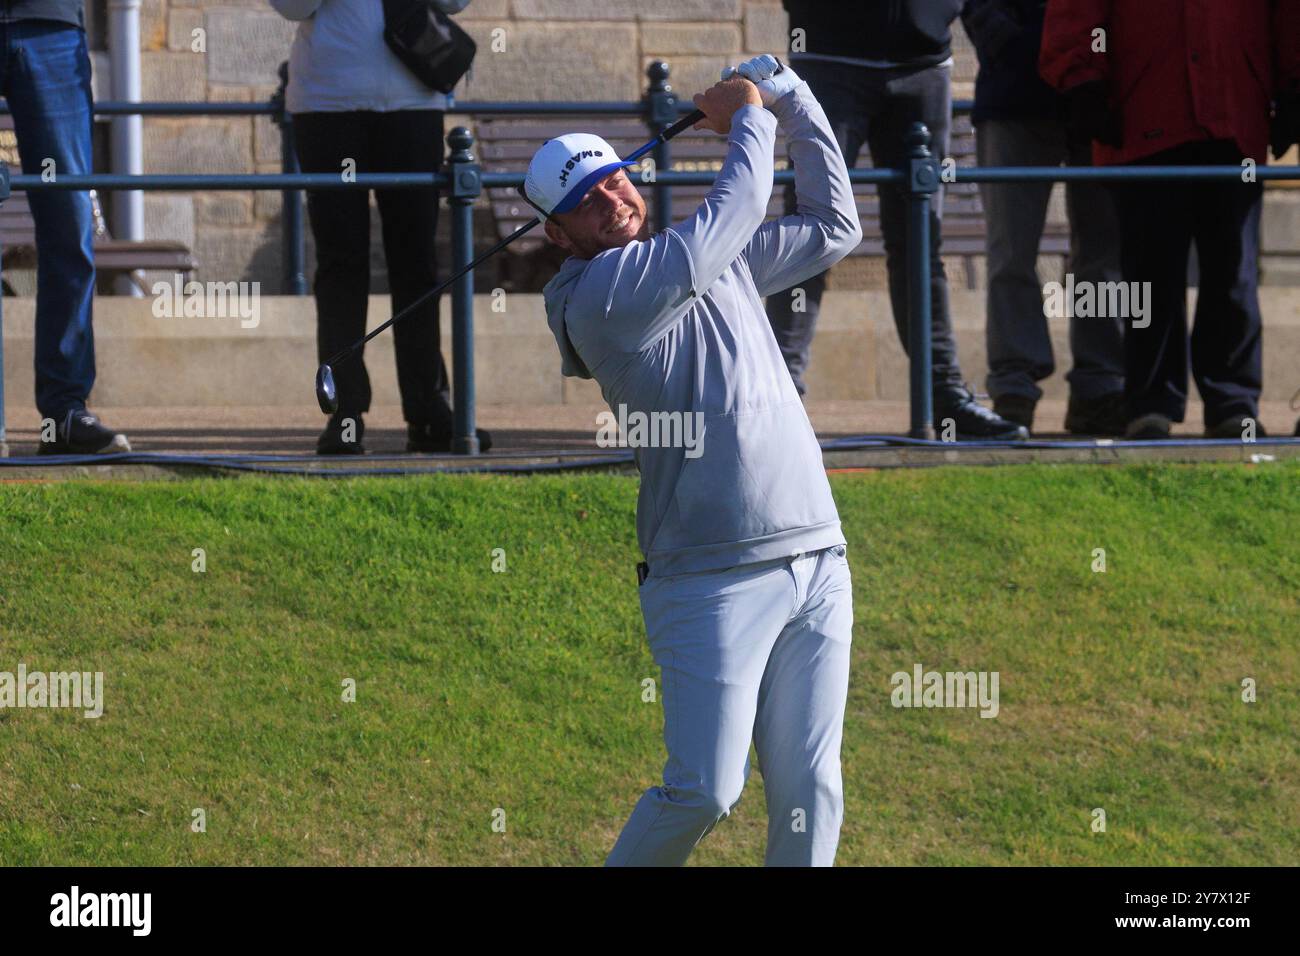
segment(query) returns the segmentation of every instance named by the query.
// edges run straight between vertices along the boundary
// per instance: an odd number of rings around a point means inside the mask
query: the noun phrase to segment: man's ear
[[[546,235],[551,242],[559,246],[566,251],[571,253],[574,251],[573,243],[557,222],[552,219],[548,219],[544,221],[543,227]]]

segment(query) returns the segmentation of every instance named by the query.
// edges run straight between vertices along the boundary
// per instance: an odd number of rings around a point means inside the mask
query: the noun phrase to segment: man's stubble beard
[[[651,230],[649,220],[644,210],[638,212],[642,219],[642,224],[636,235],[623,244],[607,245],[593,243],[577,250],[581,258],[589,260],[604,251],[615,248],[621,248],[634,241],[647,241],[651,235]]]

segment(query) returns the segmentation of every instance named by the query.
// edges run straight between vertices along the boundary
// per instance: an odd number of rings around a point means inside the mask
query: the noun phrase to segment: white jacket
[[[448,110],[454,98],[429,89],[399,61],[383,40],[384,17],[382,0],[268,0],[273,8],[287,19],[300,22],[290,52],[286,103],[289,113],[314,112],[424,110]],[[471,0],[434,0],[443,13],[454,14],[464,9]]]

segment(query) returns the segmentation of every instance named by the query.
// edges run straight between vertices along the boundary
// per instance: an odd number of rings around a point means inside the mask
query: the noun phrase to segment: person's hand
[[[1106,82],[1099,80],[1086,82],[1066,92],[1068,104],[1068,122],[1072,132],[1114,148],[1120,148],[1123,142],[1122,125],[1119,110],[1109,103]]]
[[[693,129],[707,129],[723,135],[729,134],[733,115],[745,105],[763,106],[758,88],[750,81],[737,76],[718,82],[701,94],[696,94],[693,98],[694,105],[705,114],[705,119],[695,123]]]
[[[723,69],[721,76],[723,81],[735,75],[741,76],[753,82],[757,87],[765,107],[771,108],[775,102],[802,82],[792,69],[771,54],[764,54],[746,61],[734,68],[728,66]]]

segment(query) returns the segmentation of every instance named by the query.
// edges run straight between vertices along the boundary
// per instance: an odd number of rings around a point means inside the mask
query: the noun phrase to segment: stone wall
[[[779,0],[657,0],[652,5],[631,0],[474,0],[457,19],[480,44],[476,65],[456,93],[461,100],[634,100],[645,88],[644,66],[656,58],[670,61],[674,89],[687,96],[713,81],[721,67],[751,54],[785,49],[789,24]],[[143,0],[141,29],[144,99],[152,100],[254,101],[268,99],[277,84],[276,67],[286,58],[297,25],[280,17],[265,0]],[[266,292],[280,292],[280,198],[278,193],[147,193],[146,226],[149,237],[178,239],[193,248],[201,264],[200,279],[261,281]],[[145,172],[279,172],[280,133],[268,118],[145,119]],[[1266,218],[1265,233],[1274,248],[1296,248],[1300,190],[1279,191],[1288,202]],[[105,0],[88,0],[88,15],[95,65],[97,98],[111,99],[103,32]],[[971,98],[977,65],[970,43],[956,24],[954,98]],[[837,278],[840,288],[880,287],[884,268],[878,261],[847,263]],[[385,288],[377,212],[373,216],[372,262],[376,292]],[[1292,264],[1274,273],[1300,285],[1300,268]],[[1060,218],[1064,208],[1058,196],[1051,215]],[[1043,267],[1054,274],[1061,264],[1048,261]],[[308,237],[308,276],[314,267]]]
[[[286,409],[314,407],[311,384],[317,360],[315,308],[310,297],[261,296],[255,326],[245,329],[242,318],[154,317],[150,300],[116,296],[97,299],[95,317],[98,372],[93,407],[279,406]],[[508,308],[497,313],[493,295],[475,296],[475,389],[479,405],[503,404],[541,408],[558,404],[602,406],[600,388],[595,381],[563,377],[541,295],[509,295]],[[909,394],[909,367],[892,322],[888,294],[881,291],[828,291],[823,301],[807,380],[810,400],[880,400],[905,403]],[[1300,367],[1300,289],[1264,288],[1260,297],[1264,317],[1263,400],[1282,414],[1274,421],[1289,434],[1295,415],[1283,406],[1296,392],[1296,369]],[[39,419],[33,406],[34,302],[30,298],[6,300],[4,307],[5,396],[13,427],[34,427]],[[951,297],[952,320],[960,363],[967,380],[984,388],[988,372],[983,293],[955,288]],[[398,402],[392,335],[383,334],[367,345],[365,359],[378,407]],[[1048,400],[1064,400],[1068,394],[1069,321],[1054,317],[1047,324],[1057,361],[1056,372],[1040,383]],[[441,327],[444,354],[451,359],[450,310],[443,309]],[[387,317],[387,297],[374,295],[369,304],[372,317]]]

